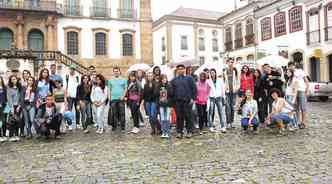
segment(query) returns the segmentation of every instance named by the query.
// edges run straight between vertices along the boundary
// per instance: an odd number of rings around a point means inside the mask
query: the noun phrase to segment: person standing
[[[75,73],[76,66],[72,64],[71,66],[70,64],[70,70],[68,75],[66,75],[66,78],[64,82],[65,92],[66,92],[68,109],[69,111],[73,111],[73,105],[75,109],[75,119],[77,119],[73,122],[75,122],[74,128],[80,128],[79,121],[80,114],[78,101],[77,98],[77,88],[79,84],[79,76]]]
[[[21,136],[23,136],[22,127],[24,127],[22,121],[22,108],[21,106],[23,101],[22,88],[19,82],[19,79],[15,76],[13,75],[9,77],[7,92],[7,104],[10,110],[10,112],[7,124],[9,132],[9,141],[18,141],[20,140],[19,135],[19,130],[21,127],[21,133],[20,131]]]
[[[172,99],[173,91],[172,87],[168,81],[167,76],[167,75],[162,74],[161,77],[161,84],[159,88],[159,111],[160,115],[161,129],[162,133],[161,138],[169,138],[171,135],[170,119],[171,117],[171,108],[173,103]]]
[[[222,133],[226,133],[226,124],[225,99],[225,84],[223,78],[218,77],[215,69],[211,69],[210,72],[210,76],[211,90],[209,96],[208,125],[210,129],[210,132],[216,132],[216,130],[214,127],[213,123],[214,121],[215,107],[217,107],[217,111],[219,116],[220,126],[220,130]]]
[[[250,71],[249,67],[246,65],[242,67],[240,81],[240,93],[239,95],[240,97],[245,96],[246,91],[249,90],[250,90],[253,95],[254,93],[254,77]]]
[[[138,80],[137,80],[135,72],[131,72],[129,75],[128,86],[126,92],[125,91],[126,95],[125,100],[126,100],[131,112],[131,115],[133,119],[134,126],[131,132],[132,133],[136,134],[140,132],[139,125],[140,107],[143,90]]]
[[[233,124],[234,120],[235,112],[236,98],[239,91],[240,87],[239,75],[237,70],[234,66],[234,60],[235,59],[231,58],[227,60],[228,66],[228,67],[225,72],[225,79],[226,99],[226,105],[227,127],[229,128],[233,128]]]
[[[26,87],[27,85],[27,83],[28,79],[31,75],[30,71],[26,70],[23,70],[22,74],[22,78],[21,78],[20,82],[22,86],[22,87]]]
[[[56,64],[52,64],[50,67],[50,80],[54,88],[55,86],[55,81],[59,81],[62,85],[63,84],[63,80],[61,76],[58,74],[57,73],[57,68]]]
[[[151,130],[151,135],[159,134],[158,133],[160,130],[157,129],[157,102],[159,94],[159,86],[154,80],[154,78],[153,73],[148,73],[147,76],[147,80],[144,87],[143,92],[143,97],[145,108],[149,117],[149,120],[152,131]]]
[[[35,113],[36,112],[35,109],[36,96],[35,92],[36,88],[35,81],[33,77],[29,76],[27,80],[27,84],[26,87],[23,87],[23,94],[24,100],[22,105],[23,115],[25,127],[26,133],[27,131],[27,136],[28,138],[32,138],[32,133],[31,129],[34,121]]]
[[[112,131],[116,131],[118,124],[120,124],[121,130],[125,132],[126,124],[125,104],[124,100],[125,96],[125,92],[128,86],[128,84],[126,80],[121,77],[120,78],[121,72],[121,71],[119,67],[114,67],[113,70],[113,74],[114,78],[108,81],[108,87],[110,91],[110,113],[109,113],[112,127]]]
[[[177,138],[183,138],[183,134],[184,124],[186,121],[187,138],[191,138],[192,137],[193,129],[192,119],[191,114],[193,103],[196,98],[197,94],[197,90],[195,82],[193,78],[193,77],[184,75],[186,71],[184,65],[179,65],[176,67],[177,71],[177,77],[174,78],[171,82],[172,87],[174,91],[174,99],[176,103],[177,125],[176,123],[177,131]]]
[[[46,102],[46,96],[53,93],[53,88],[50,82],[49,76],[49,72],[47,68],[46,70],[45,68],[40,71],[39,78],[37,84],[37,88],[36,93],[37,99],[36,106],[37,108],[41,105]]]
[[[254,75],[255,75],[254,90],[254,101],[255,99],[258,105],[258,118],[260,123],[264,123],[266,118],[268,114],[267,100],[267,96],[266,92],[264,88],[264,80],[263,82],[261,71],[258,69],[256,69]]]
[[[92,116],[91,99],[91,95],[92,87],[89,76],[87,75],[82,75],[81,79],[81,83],[78,87],[77,90],[77,98],[79,102],[79,104],[81,116],[82,128],[83,126],[84,133],[89,133],[88,126],[88,125],[92,124]]]
[[[6,105],[7,101],[7,96],[5,83],[4,82],[3,77],[0,76],[0,126],[0,143],[6,141],[7,141],[6,134],[6,122],[7,116],[5,112]]]
[[[96,117],[97,129],[96,133],[101,134],[103,134],[104,130],[104,117],[105,105],[108,95],[108,91],[105,80],[104,76],[100,74],[99,73],[96,77],[96,84],[95,88],[92,88],[91,97],[92,104],[95,106],[96,112]]]
[[[197,89],[197,97],[195,101],[197,108],[199,123],[199,125],[200,135],[204,134],[202,133],[203,129],[207,124],[208,121],[207,116],[207,103],[211,88],[210,84],[207,79],[207,73],[203,72],[199,74],[199,79],[196,83]]]

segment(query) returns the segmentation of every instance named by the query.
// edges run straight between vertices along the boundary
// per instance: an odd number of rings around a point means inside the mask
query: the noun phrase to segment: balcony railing
[[[311,31],[312,32],[307,32],[307,45],[316,44],[316,43],[320,43],[321,39],[320,34],[320,28],[319,30]]]
[[[244,47],[243,46],[243,38],[239,38],[235,40],[235,47],[236,49]]]
[[[136,18],[136,10],[132,9],[118,9],[118,12],[119,18],[123,18],[132,19]]]
[[[66,5],[64,7],[64,14],[67,16],[82,16],[83,14],[83,8],[82,6]]]
[[[53,12],[62,13],[62,9],[61,4],[57,4],[56,1],[45,1],[29,0],[26,0],[22,1],[0,1],[0,9],[19,10],[38,11],[42,11]]]
[[[101,7],[91,7],[90,10],[90,16],[93,17],[98,17],[107,18],[111,17],[111,10],[107,8]]]
[[[255,34],[248,34],[250,35],[246,35],[245,38],[245,42],[246,46],[250,45],[255,43]]]
[[[225,49],[226,51],[230,51],[233,50],[233,43],[231,40],[230,42],[226,42],[225,45]]]
[[[329,41],[332,40],[332,26],[328,26],[330,27],[326,27],[325,30],[325,41]]]

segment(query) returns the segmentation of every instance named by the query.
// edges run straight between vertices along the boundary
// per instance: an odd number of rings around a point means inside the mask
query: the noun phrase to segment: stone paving
[[[222,184],[226,183],[261,184],[332,184],[332,102],[325,103],[313,102],[310,105],[310,129],[300,130],[294,133],[290,132],[283,136],[278,136],[268,130],[262,130],[259,135],[248,135],[241,133],[239,127],[226,134],[206,134],[188,139],[178,140],[174,138],[167,140],[162,140],[158,137],[150,137],[148,128],[138,135],[115,133],[107,133],[103,135],[96,135],[94,132],[86,135],[80,131],[73,133],[66,134],[63,138],[55,140],[27,140],[17,143],[6,143],[0,144],[0,183],[81,183],[85,184],[104,183],[149,183],[153,184],[166,183],[182,184],[196,183],[200,184],[211,183]]]

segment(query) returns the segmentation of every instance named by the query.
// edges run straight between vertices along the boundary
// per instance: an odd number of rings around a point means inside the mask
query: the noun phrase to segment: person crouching
[[[37,132],[40,136],[44,136],[47,138],[51,135],[51,131],[55,131],[54,136],[55,138],[60,135],[60,127],[62,119],[62,115],[61,114],[57,112],[57,109],[55,105],[54,100],[52,95],[47,95],[46,99],[46,103],[42,104],[38,109],[37,114],[35,120],[35,125],[34,125]]]
[[[248,89],[245,93],[245,98],[242,107],[242,113],[241,126],[246,133],[249,127],[253,127],[253,129],[254,133],[258,133],[257,129],[259,125],[257,115],[258,117],[258,108],[257,101],[253,99],[253,95],[251,91],[249,90]]]

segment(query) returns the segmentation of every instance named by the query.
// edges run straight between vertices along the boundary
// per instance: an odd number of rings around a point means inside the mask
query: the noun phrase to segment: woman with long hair
[[[217,76],[217,73],[215,69],[211,69],[210,71],[210,75],[211,89],[209,96],[208,117],[208,126],[210,130],[210,132],[215,132],[214,123],[214,117],[216,106],[219,117],[220,125],[220,130],[222,133],[226,133],[226,121],[225,102],[226,98],[225,93],[225,84],[223,79]]]
[[[143,97],[145,108],[149,117],[149,120],[152,131],[151,130],[151,135],[154,135],[158,133],[157,120],[157,104],[159,92],[159,87],[158,83],[154,81],[154,76],[151,72],[147,74],[147,80],[144,87],[143,92]]]
[[[25,127],[26,133],[27,131],[27,136],[28,138],[32,138],[32,133],[31,129],[34,121],[35,115],[36,110],[35,109],[36,96],[35,91],[36,93],[36,88],[35,81],[33,77],[29,76],[26,82],[27,82],[25,87],[23,87],[23,96],[24,100],[22,105],[23,115]]]
[[[294,74],[294,71],[288,69],[286,74],[287,76],[287,80],[285,94],[285,98],[288,103],[294,106],[296,101],[298,88],[298,82],[299,81],[295,80]]]
[[[199,79],[196,83],[197,89],[197,97],[195,101],[197,109],[199,124],[200,134],[202,134],[202,132],[203,128],[207,126],[208,119],[207,118],[207,105],[208,99],[211,89],[210,83],[208,82],[207,77],[207,73],[203,72],[199,74]]]
[[[20,140],[19,135],[19,128],[22,127],[22,111],[21,106],[23,97],[22,92],[22,88],[19,82],[19,79],[15,76],[13,75],[9,77],[7,92],[7,104],[10,110],[7,126],[9,131],[9,141],[18,141]],[[21,130],[20,134],[23,135],[23,133]]]
[[[161,83],[159,87],[159,103],[158,101],[160,115],[161,129],[162,133],[161,138],[169,138],[171,135],[170,119],[171,117],[172,97],[173,93],[172,87],[168,81],[167,76],[167,75],[162,74],[161,77]]]
[[[38,80],[37,85],[36,95],[37,99],[36,105],[37,109],[41,104],[45,102],[47,95],[51,94],[53,91],[53,90],[49,77],[49,70],[45,68],[40,71]]]
[[[105,80],[104,76],[100,74],[97,74],[96,77],[96,86],[92,89],[90,98],[91,98],[92,103],[95,107],[96,111],[96,117],[97,129],[96,133],[101,134],[103,134],[104,130],[104,116],[106,101],[108,97],[108,91]]]
[[[6,106],[7,100],[6,87],[4,82],[3,77],[0,76],[0,142],[6,141],[8,139],[4,136],[6,136],[6,113],[4,111]]]
[[[244,93],[248,90],[250,90],[253,95],[254,93],[254,77],[250,70],[250,68],[246,65],[242,67],[240,79],[240,97],[244,96]]]
[[[245,97],[241,107],[242,109],[242,114],[241,125],[244,131],[247,131],[249,127],[253,127],[254,132],[257,133],[259,123],[258,120],[258,106],[256,100],[253,99],[253,95],[251,91],[249,90],[248,89],[245,93]]]
[[[134,74],[133,72],[129,74],[128,87],[126,91],[126,98],[128,105],[130,109],[134,124],[134,127],[131,132],[132,133],[136,134],[139,133],[140,129],[139,128],[139,123],[140,107],[142,92],[142,88],[137,79],[135,73]]]
[[[258,69],[256,69],[254,75],[255,75],[254,90],[254,98],[256,101],[258,105],[258,112],[259,122],[261,123],[265,122],[265,120],[268,115],[268,107],[267,101],[268,97],[265,90],[265,82],[262,78],[262,74],[260,70]]]
[[[78,87],[77,92],[77,97],[79,101],[81,115],[81,119],[83,127],[84,133],[88,133],[88,125],[92,123],[92,116],[91,99],[90,95],[91,97],[92,86],[90,81],[90,77],[87,75],[82,75],[81,79],[81,83]]]

